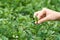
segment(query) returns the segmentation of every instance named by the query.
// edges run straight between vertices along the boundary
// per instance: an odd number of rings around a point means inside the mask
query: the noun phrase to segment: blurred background
[[[60,40],[60,21],[48,21],[38,25],[34,24],[34,20],[33,16],[34,12],[38,11],[45,7],[56,11],[60,12],[60,0],[0,0],[0,40]]]

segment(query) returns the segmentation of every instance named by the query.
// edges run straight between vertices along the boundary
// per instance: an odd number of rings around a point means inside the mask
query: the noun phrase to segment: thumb
[[[48,20],[48,17],[45,17],[41,19],[38,21],[38,24],[44,22]]]

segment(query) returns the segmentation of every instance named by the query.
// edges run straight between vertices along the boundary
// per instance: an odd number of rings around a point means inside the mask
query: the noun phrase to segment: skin
[[[60,20],[60,13],[49,9],[48,8],[44,8],[40,11],[38,11],[34,13],[34,18],[35,16],[39,19],[38,20],[37,22],[34,23],[39,24],[46,21],[51,20]]]

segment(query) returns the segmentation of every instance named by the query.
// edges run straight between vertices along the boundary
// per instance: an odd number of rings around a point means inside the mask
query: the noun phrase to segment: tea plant
[[[0,0],[0,40],[60,40],[60,21],[48,21],[40,24],[36,24],[33,22],[38,21],[37,17],[33,18],[33,16],[34,12],[35,12],[42,9],[42,8],[47,7],[48,8],[56,11],[60,11],[60,0]]]

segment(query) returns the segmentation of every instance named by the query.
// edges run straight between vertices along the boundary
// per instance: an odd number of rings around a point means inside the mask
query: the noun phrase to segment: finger
[[[37,20],[35,23],[36,24],[38,24]]]
[[[47,17],[40,19],[38,22],[38,24],[44,22],[48,20],[48,17]]]
[[[37,15],[38,17],[38,12],[35,12],[34,15],[34,19]]]
[[[42,9],[39,13],[38,17],[37,15],[38,19],[39,20],[44,17],[46,16],[46,10],[44,9]]]

